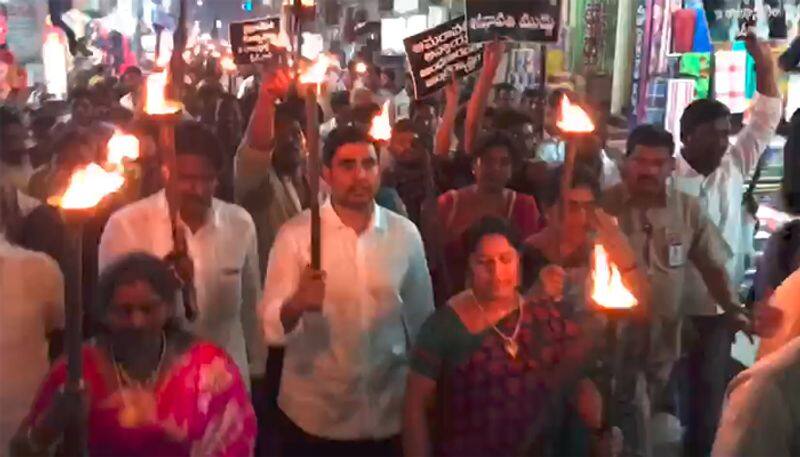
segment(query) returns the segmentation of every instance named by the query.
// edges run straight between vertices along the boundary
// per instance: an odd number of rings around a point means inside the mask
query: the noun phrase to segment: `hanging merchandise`
[[[743,51],[746,55],[746,71],[745,94],[747,100],[751,100],[755,93],[757,86],[757,77],[755,69],[755,62],[751,55],[746,50],[746,46],[744,41],[735,41],[732,46],[732,51]]]
[[[693,77],[696,83],[695,86],[696,91],[695,98],[708,98],[710,86],[711,68],[711,53],[686,53],[681,57],[680,74]]]
[[[601,60],[603,52],[605,34],[606,30],[605,5],[599,2],[594,2],[587,5],[585,11],[585,17],[586,31],[584,39],[583,57],[586,71],[595,71],[601,64]]]
[[[645,105],[648,76],[647,72],[649,59],[650,37],[652,0],[639,0],[637,4],[636,17],[636,33],[632,82],[632,87],[631,104],[633,108],[632,120],[634,125],[645,118]]]
[[[660,77],[656,77],[648,84],[645,105],[645,117],[644,121],[649,124],[664,125],[667,101],[668,89],[668,82],[666,78]]]
[[[726,105],[733,114],[743,113],[746,109],[748,105],[746,94],[746,52],[738,51],[716,51],[715,56],[714,86],[715,98]]]
[[[666,0],[653,0],[651,10],[650,50],[648,54],[648,75],[652,76],[659,73],[659,65],[661,62],[662,46],[668,46],[668,42],[662,42],[665,11],[666,7]]]
[[[713,47],[710,36],[706,14],[702,10],[698,11],[694,37],[692,51],[696,53],[704,52],[713,52]]]
[[[665,121],[664,126],[666,130],[672,133],[676,148],[680,145],[680,119],[686,107],[694,100],[695,88],[695,81],[690,79],[669,79],[667,86],[667,92],[668,94],[665,115]]]
[[[685,8],[675,12],[673,16],[673,33],[674,37],[673,44],[673,52],[682,53],[691,52],[693,44],[696,24],[697,20],[698,10],[690,8]]]

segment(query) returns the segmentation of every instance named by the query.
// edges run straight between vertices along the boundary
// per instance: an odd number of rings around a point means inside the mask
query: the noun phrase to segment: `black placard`
[[[235,64],[248,64],[260,62],[269,59],[275,51],[275,43],[280,32],[280,17],[266,17],[258,19],[239,22],[232,22],[229,26],[229,36]]]
[[[405,38],[404,43],[414,86],[415,98],[419,99],[427,96],[446,86],[454,73],[459,78],[470,74],[482,67],[482,46],[469,43],[467,36],[467,30],[463,15],[457,18],[416,35]]]
[[[470,42],[475,43],[490,41],[496,37],[505,38],[519,42],[554,42],[558,40],[560,24],[560,0],[467,0],[466,7],[468,34]]]

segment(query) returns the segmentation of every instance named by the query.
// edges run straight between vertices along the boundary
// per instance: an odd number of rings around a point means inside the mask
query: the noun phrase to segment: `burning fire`
[[[354,68],[357,74],[364,74],[367,72],[368,68],[366,64],[362,62],[357,62]]]
[[[94,207],[106,196],[120,189],[124,183],[125,179],[120,173],[107,171],[95,163],[91,163],[85,167],[77,170],[72,174],[68,187],[62,195],[49,198],[47,203],[66,209],[86,209]]]
[[[303,84],[319,84],[324,80],[329,68],[335,64],[332,58],[325,54],[320,54],[310,67],[307,68],[300,76],[299,81]]]
[[[373,139],[380,141],[387,141],[391,138],[392,128],[389,115],[389,101],[386,101],[383,105],[380,114],[372,118],[369,134]]]
[[[608,255],[604,247],[600,244],[596,244],[594,248],[594,262],[592,274],[592,278],[593,286],[591,294],[591,298],[600,306],[607,309],[616,309],[620,310],[633,308],[638,304],[637,300],[625,286],[622,281],[622,277],[617,266],[610,262]]]
[[[220,65],[221,63],[221,68],[226,72],[233,72],[237,70],[237,67],[232,57],[228,56],[226,56],[221,59]]]
[[[182,106],[179,102],[171,100],[167,100],[165,96],[165,91],[167,83],[167,70],[158,73],[154,73],[148,76],[146,82],[146,89],[145,112],[152,115],[174,114],[181,110]]]
[[[122,166],[124,159],[135,160],[139,158],[139,141],[137,137],[133,135],[124,134],[117,132],[109,139],[107,145],[107,162],[118,168]]]
[[[566,95],[562,97],[560,113],[557,123],[557,127],[563,132],[576,133],[589,133],[594,131],[595,127],[588,114],[577,104],[572,104]]]

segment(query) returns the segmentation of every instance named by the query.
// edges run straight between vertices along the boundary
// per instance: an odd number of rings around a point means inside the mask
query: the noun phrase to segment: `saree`
[[[252,456],[257,430],[255,414],[237,366],[223,350],[209,343],[197,342],[176,359],[175,363],[158,380],[153,391],[127,387],[120,389],[116,381],[108,382],[104,373],[113,373],[113,365],[98,347],[88,344],[83,347],[83,375],[89,400],[88,423],[88,455],[143,456]],[[67,363],[63,359],[54,365],[40,389],[26,424],[40,421],[65,383],[67,375]]]

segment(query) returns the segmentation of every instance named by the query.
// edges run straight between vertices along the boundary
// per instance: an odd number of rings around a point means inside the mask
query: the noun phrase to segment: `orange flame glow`
[[[383,105],[380,114],[372,118],[369,134],[373,139],[380,141],[388,141],[391,137],[392,129],[389,114],[389,106],[390,102],[386,101]]]
[[[109,140],[107,144],[107,162],[117,167],[122,167],[124,159],[131,160],[135,160],[139,158],[139,141],[137,137],[133,135],[124,134],[116,132]]]
[[[636,306],[638,302],[631,292],[626,288],[622,281],[622,277],[617,266],[610,262],[608,255],[604,247],[600,244],[596,244],[594,248],[594,263],[592,273],[593,289],[592,287],[591,297],[595,303],[604,308],[609,309],[630,309]]]
[[[225,72],[234,72],[237,70],[237,66],[234,61],[232,57],[228,56],[224,56],[220,61],[221,67]]]
[[[146,89],[145,112],[152,115],[174,114],[178,112],[182,109],[182,105],[176,101],[166,99],[165,95],[165,91],[167,83],[167,70],[158,73],[154,73],[148,76],[146,82]]]
[[[66,209],[86,209],[94,207],[106,196],[120,189],[124,183],[125,179],[120,173],[107,171],[95,163],[91,163],[85,167],[77,170],[72,174],[68,187],[62,195],[49,198],[47,203]]]
[[[562,132],[577,133],[589,133],[594,131],[595,127],[588,114],[577,104],[572,104],[567,96],[563,96],[562,98],[559,118],[557,122],[557,126]]]
[[[355,68],[356,73],[363,74],[367,73],[368,68],[366,64],[362,62],[357,62],[354,68]]]
[[[300,2],[303,7],[311,7],[315,6],[315,0],[301,0],[301,2]]]
[[[310,67],[307,68],[300,76],[300,83],[305,84],[319,84],[324,80],[328,70],[334,64],[334,60],[326,54],[320,54]]]

